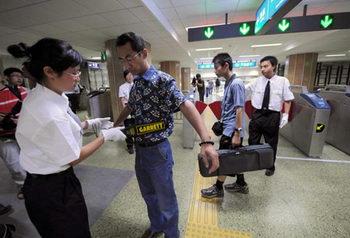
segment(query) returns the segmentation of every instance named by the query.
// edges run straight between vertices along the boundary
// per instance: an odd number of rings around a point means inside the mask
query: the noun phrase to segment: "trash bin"
[[[106,117],[111,117],[111,103],[110,92],[109,88],[102,88],[97,91],[92,91],[87,95],[89,99],[89,103],[90,113],[91,118]]]

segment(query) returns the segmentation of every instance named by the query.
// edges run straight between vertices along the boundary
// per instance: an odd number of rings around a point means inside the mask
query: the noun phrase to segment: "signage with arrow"
[[[326,29],[330,27],[332,25],[333,21],[333,17],[330,15],[326,15],[322,17],[320,21],[321,28]]]
[[[283,19],[275,24],[264,33],[266,35],[286,33],[306,32],[313,31],[327,30],[350,29],[350,12],[345,12],[343,13],[335,13],[323,15],[316,15],[297,17],[291,17],[287,19]],[[253,35],[256,30],[256,22],[252,21],[244,22],[212,26],[193,28],[188,29],[188,40],[189,42],[205,40],[219,39],[223,39],[227,38],[249,36]],[[278,0],[282,2],[282,0]]]
[[[288,19],[282,19],[278,24],[278,28],[281,32],[285,32],[289,30],[291,26],[290,20]]]
[[[242,23],[240,26],[239,30],[241,35],[245,35],[244,36],[248,34],[250,32],[251,28],[250,24],[248,23]]]
[[[204,34],[207,39],[209,39],[213,36],[214,32],[215,31],[211,28],[213,27],[208,27],[204,30]]]

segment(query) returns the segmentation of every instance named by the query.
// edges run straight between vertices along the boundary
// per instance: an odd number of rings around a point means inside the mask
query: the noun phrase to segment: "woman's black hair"
[[[23,43],[20,43],[16,45],[10,45],[7,49],[8,52],[16,58],[21,58],[26,57],[27,61],[23,64],[27,71],[35,78],[38,83],[42,83],[45,78],[43,70],[44,67],[47,66],[51,67],[54,71],[60,75],[64,72],[63,71],[70,67],[75,67],[82,63],[83,59],[79,52],[73,49],[71,45],[67,42],[62,40],[50,38],[43,38],[33,45],[34,46],[29,47]]]

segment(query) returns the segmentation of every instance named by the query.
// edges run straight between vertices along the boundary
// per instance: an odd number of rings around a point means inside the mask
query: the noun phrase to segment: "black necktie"
[[[270,82],[269,80],[265,88],[264,96],[262,105],[262,109],[264,110],[268,110],[269,106],[268,108],[269,104],[270,98]]]

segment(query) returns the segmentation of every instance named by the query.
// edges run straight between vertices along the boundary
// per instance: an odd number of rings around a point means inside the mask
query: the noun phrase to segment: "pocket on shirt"
[[[282,101],[282,96],[283,92],[281,88],[280,90],[272,90],[270,101],[270,103],[273,102],[274,104],[281,103]]]

